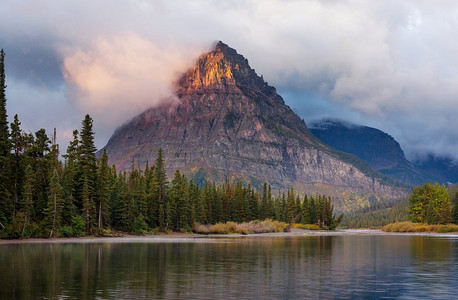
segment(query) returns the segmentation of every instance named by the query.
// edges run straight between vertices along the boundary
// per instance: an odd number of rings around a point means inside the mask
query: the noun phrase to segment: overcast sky
[[[56,0],[40,1],[2,0],[0,7],[0,47],[6,50],[7,106],[10,119],[17,113],[25,129],[33,132],[43,127],[50,132],[55,126],[64,151],[72,131],[79,128],[85,113],[93,116],[98,148],[105,145],[115,128],[147,108],[158,104],[171,96],[170,86],[177,76],[193,64],[198,55],[211,50],[217,40],[222,40],[248,59],[252,68],[279,91],[288,105],[308,122],[325,117],[337,118],[382,129],[398,140],[409,158],[429,152],[458,157],[458,6],[455,1],[401,1],[397,0],[365,1],[342,0],[304,1],[285,0],[233,1],[140,1],[132,0],[106,1]]]

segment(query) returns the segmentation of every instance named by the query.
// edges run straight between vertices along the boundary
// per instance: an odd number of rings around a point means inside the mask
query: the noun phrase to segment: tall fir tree
[[[74,129],[73,134],[73,139],[70,143],[65,154],[63,156],[65,160],[62,178],[62,185],[64,193],[64,199],[62,217],[64,224],[71,225],[73,217],[77,215],[77,209],[75,201],[76,197],[77,199],[76,191],[78,179],[77,178],[77,164],[78,152],[77,154],[79,140],[78,139],[78,131]]]
[[[152,207],[152,215],[148,217],[152,218],[152,223],[154,227],[160,227],[161,231],[165,229],[164,227],[166,222],[165,217],[166,216],[165,212],[167,200],[166,196],[167,194],[167,187],[168,183],[163,154],[162,148],[159,148],[154,168],[154,174],[152,188],[152,199],[151,203]]]
[[[33,191],[34,187],[35,175],[30,165],[25,169],[25,176],[23,188],[22,198],[20,202],[20,210],[23,214],[24,218],[23,220],[23,224],[20,236],[23,237],[25,236],[26,230],[32,222],[32,210],[34,205],[33,198]]]
[[[105,148],[103,154],[100,159],[98,167],[97,178],[97,216],[98,214],[97,221],[98,228],[103,228],[104,226],[109,224],[109,201],[111,193],[110,186],[110,170],[108,166],[108,157]]]
[[[46,211],[46,220],[49,227],[50,232],[49,233],[49,237],[52,237],[57,229],[61,227],[62,223],[62,210],[64,194],[62,188],[59,178],[57,170],[55,168],[52,178],[50,182],[48,198],[48,203]]]
[[[297,215],[296,210],[296,206],[295,193],[293,187],[291,187],[287,194],[287,219],[286,217],[287,222],[291,222],[296,215]]]
[[[95,205],[93,199],[91,195],[89,184],[89,179],[86,177],[84,177],[82,193],[82,215],[85,227],[85,232],[88,234],[92,234],[93,230],[95,226]]]
[[[24,173],[23,162],[24,140],[22,131],[20,127],[21,123],[19,120],[17,113],[14,117],[14,121],[11,124],[11,140],[13,153],[11,166],[13,175],[13,189],[12,193],[13,199],[13,205],[14,209],[13,214],[13,218],[17,208],[21,195],[21,189],[23,182]]]
[[[78,164],[77,173],[79,180],[79,185],[77,194],[82,206],[83,216],[87,233],[92,232],[93,228],[96,223],[95,205],[96,191],[96,181],[97,167],[96,163],[97,159],[95,154],[97,149],[94,144],[93,119],[87,114],[82,122],[82,126],[78,148]]]
[[[42,128],[35,133],[35,138],[32,145],[31,152],[34,163],[35,180],[34,193],[36,199],[34,205],[34,215],[37,220],[42,220],[45,216],[44,212],[46,211],[48,196],[47,191],[49,187],[51,162],[52,158],[49,154],[50,150],[50,141],[44,128]]]
[[[12,221],[12,217],[14,213],[14,209],[12,195],[12,183],[11,162],[11,144],[9,130],[9,125],[7,117],[6,102],[6,94],[5,69],[4,61],[5,55],[3,48],[0,52],[0,229],[5,227],[4,223],[9,223]]]

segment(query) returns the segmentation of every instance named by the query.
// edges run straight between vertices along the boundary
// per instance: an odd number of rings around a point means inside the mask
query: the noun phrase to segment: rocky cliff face
[[[111,162],[116,164],[118,170],[129,170],[132,165],[143,167],[147,161],[154,162],[159,147],[163,148],[169,174],[178,169],[196,177],[205,177],[212,180],[240,179],[258,186],[265,181],[277,189],[292,186],[299,191],[311,193],[326,193],[342,200],[335,206],[342,211],[355,208],[354,199],[359,199],[358,206],[365,206],[370,196],[374,199],[398,197],[406,193],[405,189],[394,186],[355,157],[342,154],[326,145],[311,134],[306,125],[284,102],[273,87],[269,86],[249,65],[245,58],[220,41],[214,51],[201,56],[194,67],[181,77],[176,90],[177,101],[166,106],[149,109],[118,129],[105,147]]]
[[[415,167],[411,162],[407,160],[401,147],[397,141],[390,135],[378,129],[360,125],[352,124],[339,120],[324,119],[310,124],[310,131],[323,142],[338,150],[353,154],[365,161],[374,169],[385,174],[391,178],[415,185],[421,184],[428,181],[438,181],[436,177]]]

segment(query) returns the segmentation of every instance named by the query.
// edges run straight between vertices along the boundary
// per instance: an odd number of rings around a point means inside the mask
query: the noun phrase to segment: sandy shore
[[[385,232],[381,230],[373,229],[350,229],[330,231],[315,231],[298,229],[294,229],[289,233],[273,233],[253,234],[243,235],[239,234],[219,235],[205,235],[189,233],[177,233],[139,236],[126,234],[121,237],[90,237],[68,238],[53,238],[49,239],[35,238],[16,240],[0,240],[0,245],[13,244],[62,243],[150,243],[187,242],[214,242],[222,239],[245,238],[285,237],[329,236],[419,236],[424,236],[445,237],[458,238],[458,233],[395,233]]]

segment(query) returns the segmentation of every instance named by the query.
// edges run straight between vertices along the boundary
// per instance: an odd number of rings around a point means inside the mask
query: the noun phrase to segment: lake
[[[379,299],[383,298],[410,299],[456,299],[458,288],[458,236],[374,235],[340,235],[334,236],[304,236],[204,238],[164,239],[116,239],[100,242],[93,242],[0,244],[0,299]]]

